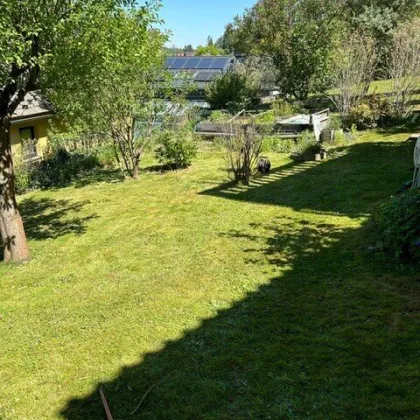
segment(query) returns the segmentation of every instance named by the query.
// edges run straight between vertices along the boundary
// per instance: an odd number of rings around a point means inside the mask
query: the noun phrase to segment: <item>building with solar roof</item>
[[[216,77],[233,68],[237,62],[237,58],[233,56],[206,56],[178,57],[175,56],[166,58],[165,67],[173,76],[174,89],[178,86],[177,81],[177,77],[179,77],[179,86],[182,82],[186,72],[190,74],[191,80],[198,88],[188,95],[188,99],[200,108],[208,108],[208,104],[204,101],[204,92],[206,85],[213,81]]]
[[[233,68],[245,59],[241,56],[173,56],[166,58],[165,67],[173,76],[173,88],[182,87],[185,83],[185,73],[190,74],[191,80],[197,87],[196,91],[191,92],[188,96],[189,101],[199,108],[206,109],[210,108],[205,99],[205,89],[208,84],[212,82],[215,78]],[[273,98],[279,94],[279,90],[274,78],[270,78],[263,84],[261,92],[261,97]]]

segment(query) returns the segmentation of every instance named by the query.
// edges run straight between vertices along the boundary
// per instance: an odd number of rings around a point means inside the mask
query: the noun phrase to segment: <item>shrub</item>
[[[224,138],[222,137],[215,137],[213,141],[213,148],[218,151],[220,151],[225,150],[226,146],[226,142]]]
[[[184,129],[180,129],[176,131],[166,131],[162,133],[159,139],[159,145],[155,152],[155,156],[161,164],[172,166],[176,168],[183,168],[189,166],[194,158],[196,157],[198,149],[196,140],[193,134],[188,130]]]
[[[388,98],[377,94],[374,94],[368,97],[368,104],[374,116],[375,116],[376,122],[379,127],[388,126],[393,119],[393,108],[392,104]]]
[[[330,118],[328,125],[328,129],[336,131],[341,130],[343,127],[343,123],[341,117],[340,117],[337,115],[331,115]]]
[[[224,112],[220,110],[214,110],[216,111],[212,111],[208,119],[209,121],[214,122],[226,122],[233,118],[233,117],[231,114]]]
[[[274,111],[277,116],[289,116],[301,112],[301,108],[297,105],[292,104],[283,99],[279,99],[277,100],[276,100],[273,106]]]
[[[339,130],[335,132],[334,145],[337,146],[342,146],[347,145],[348,141],[348,136],[346,136],[346,134],[343,130]]]
[[[416,132],[420,125],[420,114],[414,113],[404,118],[398,117],[399,116],[388,117],[383,125],[384,127],[388,127],[388,126],[392,127],[397,130],[402,131],[411,131]]]
[[[257,131],[255,125],[249,125],[246,131],[242,130],[235,131],[233,135],[229,135],[225,137],[226,147],[226,156],[227,168],[230,175],[233,175],[234,180],[238,182],[242,181],[245,185],[249,185],[250,179],[253,172],[257,166],[261,151],[263,138]]]
[[[408,262],[420,262],[420,189],[414,189],[406,192],[394,198],[382,205],[380,210],[375,219],[379,234],[380,245],[384,250],[392,255],[398,260]]]
[[[67,185],[80,176],[101,166],[101,165],[96,155],[92,154],[71,153],[63,149],[59,149],[50,157],[40,162],[27,163],[15,158],[15,168],[15,188],[17,193],[21,194],[31,189],[38,188],[47,188]]]
[[[250,77],[245,74],[241,74],[235,71],[228,71],[216,79],[206,87],[205,96],[207,101],[213,109],[227,109],[234,113],[239,111],[242,109],[248,109],[256,107],[260,101],[260,86]]]
[[[260,114],[258,114],[255,118],[255,123],[258,124],[275,124],[277,120],[276,111],[274,110],[270,110],[270,111]]]
[[[22,194],[31,188],[31,171],[28,165],[24,163],[15,163],[14,169],[15,183],[15,190],[17,194]],[[16,162],[18,161],[15,159]]]
[[[354,124],[358,130],[364,130],[387,125],[392,118],[392,106],[387,98],[374,94],[369,97],[363,102],[352,108],[347,116],[343,118],[343,123],[345,128],[349,128]]]
[[[290,153],[294,151],[296,145],[295,141],[288,139],[283,139],[277,136],[267,136],[263,138],[262,147],[261,151],[265,153],[269,152],[282,153]]]
[[[355,124],[358,129],[363,130],[374,128],[376,125],[377,121],[374,114],[367,103],[362,103],[350,109],[349,115],[344,118],[344,124],[347,129],[349,127]]]
[[[98,160],[101,166],[104,166],[110,168],[114,167],[114,166],[116,162],[116,157],[115,148],[113,144],[109,144],[97,147],[94,151],[94,153]]]
[[[320,150],[320,144],[316,139],[315,135],[312,133],[308,131],[304,131],[298,139],[296,143],[294,148],[294,152],[300,154],[318,153]]]
[[[48,144],[50,152],[55,153],[62,149],[70,150],[74,149],[83,148],[83,143],[80,134],[71,132],[66,132],[56,131],[55,129],[51,129],[48,133]]]
[[[71,153],[63,149],[59,149],[53,156],[41,162],[31,170],[30,178],[31,180],[31,186],[45,188],[56,186],[63,186],[68,184],[78,177],[81,174],[92,170],[100,166],[100,162],[96,156],[92,154]]]
[[[311,113],[313,113],[321,111],[327,108],[328,108],[333,112],[339,112],[339,111],[336,104],[332,101],[332,99],[324,96],[320,96],[315,95],[311,96],[305,101],[304,105],[307,110]]]
[[[290,116],[302,112],[301,108],[295,104],[292,104],[282,99],[277,99],[273,104],[271,110],[262,113],[255,116],[254,122],[258,124],[272,124],[272,125],[276,123],[278,118],[281,117]]]

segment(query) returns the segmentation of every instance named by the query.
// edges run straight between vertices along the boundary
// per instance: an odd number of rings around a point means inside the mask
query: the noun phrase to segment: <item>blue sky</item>
[[[195,47],[200,44],[205,44],[208,36],[212,36],[214,40],[223,34],[225,25],[233,20],[234,16],[244,13],[245,8],[252,7],[256,0],[163,0],[164,5],[160,13],[161,18],[165,21],[164,27],[172,31],[172,36],[168,45],[174,45],[181,47],[191,43]]]

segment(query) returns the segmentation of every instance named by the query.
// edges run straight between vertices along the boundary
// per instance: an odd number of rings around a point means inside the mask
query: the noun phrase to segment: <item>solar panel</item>
[[[188,58],[185,67],[184,65],[184,69],[196,69],[199,62],[200,62],[200,58]]]
[[[229,63],[231,59],[232,58],[216,58],[212,64],[211,67],[213,69],[224,69]]]
[[[172,69],[182,69],[184,66],[186,62],[186,59],[184,58],[175,58],[173,62],[170,67]]]
[[[197,69],[210,69],[212,64],[214,60],[214,58],[202,58],[197,66]]]
[[[174,59],[173,58],[169,58],[167,59],[166,60],[165,67],[168,68],[169,68],[172,63],[173,63]]]
[[[194,79],[195,81],[200,82],[208,81],[210,77],[211,73],[212,72],[205,71],[201,71],[197,73]]]
[[[222,74],[224,73],[221,72],[210,72],[210,73],[208,81],[212,81]]]

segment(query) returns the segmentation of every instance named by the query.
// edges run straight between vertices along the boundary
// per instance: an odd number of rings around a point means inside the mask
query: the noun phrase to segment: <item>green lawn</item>
[[[369,94],[390,94],[393,89],[393,85],[392,80],[383,80],[373,81],[370,85]],[[414,93],[411,99],[413,103],[414,109],[415,111],[420,112],[420,83],[419,81],[418,91]],[[339,92],[335,89],[329,91],[329,94],[336,94]]]
[[[382,93],[391,93],[393,88],[393,81],[392,79],[390,80],[381,80],[372,82],[370,86],[370,93],[375,93],[375,92],[379,94]],[[419,83],[419,92],[420,90],[420,81]]]
[[[97,388],[103,386],[116,419],[270,419],[293,418],[332,419],[385,419],[420,418],[420,277],[412,267],[396,267],[391,261],[368,250],[374,244],[368,223],[372,210],[412,177],[412,145],[402,142],[408,135],[369,133],[354,145],[336,150],[329,160],[321,163],[294,164],[286,155],[271,155],[274,169],[269,176],[256,179],[249,188],[232,186],[226,179],[222,154],[206,150],[189,170],[168,173],[144,172],[138,181],[118,182],[118,177],[101,182],[93,177],[69,188],[28,194],[20,198],[33,256],[31,263],[20,266],[0,266],[0,419],[55,419],[88,420],[105,419]]]

